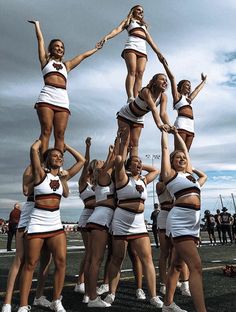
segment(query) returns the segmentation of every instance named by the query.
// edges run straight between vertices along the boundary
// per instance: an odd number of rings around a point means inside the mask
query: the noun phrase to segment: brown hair
[[[54,43],[58,41],[62,43],[64,51],[65,53],[65,49],[64,42],[60,39],[52,39],[49,44],[48,46],[48,50],[49,56],[50,58],[52,54],[52,51]]]
[[[46,150],[43,155],[43,160],[46,167],[46,168],[51,169],[50,164],[50,158],[53,151],[58,151],[61,155],[63,158],[63,154],[62,151],[56,148],[51,148],[47,150]]]
[[[156,81],[158,77],[163,75],[166,76],[164,73],[158,73],[156,74],[155,74],[149,82],[147,86],[147,88],[148,88],[153,92],[156,86]]]
[[[180,152],[185,154],[184,151],[184,150],[177,149],[173,151],[170,155],[170,158],[171,168],[173,163],[174,157],[175,155]]]
[[[128,16],[128,17],[131,16],[130,18],[130,20],[133,16],[133,11],[138,7],[142,7],[143,9],[143,6],[138,4],[138,5],[133,6],[130,10]],[[144,26],[148,27],[148,24],[144,21],[143,17],[141,21],[140,20],[141,24],[142,25],[146,25]],[[129,19],[129,24],[130,22],[130,21]]]
[[[184,83],[189,82],[190,84],[190,81],[185,79],[185,80],[178,81],[180,82],[177,84],[177,90],[180,94],[181,92],[181,90]]]

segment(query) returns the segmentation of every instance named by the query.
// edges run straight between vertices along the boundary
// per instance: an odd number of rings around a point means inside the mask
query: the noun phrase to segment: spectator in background
[[[9,216],[8,234],[7,245],[7,251],[12,251],[11,247],[13,236],[16,236],[17,227],[19,222],[21,212],[21,208],[18,202],[14,205],[14,209],[11,212]]]
[[[155,242],[157,249],[159,246],[158,236],[157,225],[157,217],[160,211],[159,207],[157,203],[154,204],[154,209],[152,213],[151,214],[150,218],[152,221],[152,230]]]
[[[223,241],[222,245],[223,244],[227,244],[227,233],[228,235],[231,243],[232,245],[232,237],[230,225],[232,220],[231,214],[226,211],[228,210],[225,206],[224,208],[223,206],[222,211],[220,214],[220,221],[222,233]]]
[[[216,212],[215,216],[214,214],[216,225],[216,230],[217,230],[220,243],[221,245],[222,243],[222,239],[221,230],[220,215],[220,209],[217,209]]]
[[[204,213],[204,218],[203,220],[205,223],[209,237],[210,242],[211,246],[216,245],[216,240],[214,232],[215,224],[216,224],[215,220],[215,216],[211,214],[209,210],[205,210]]]

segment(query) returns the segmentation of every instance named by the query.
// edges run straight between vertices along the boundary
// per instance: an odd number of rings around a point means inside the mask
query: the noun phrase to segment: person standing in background
[[[157,217],[160,211],[160,210],[157,203],[154,204],[154,209],[152,213],[151,214],[150,218],[152,221],[152,228],[153,236],[155,241],[156,247],[157,249],[159,246],[158,236],[157,225]]]
[[[14,208],[11,212],[9,216],[8,234],[7,245],[7,251],[12,251],[11,247],[13,236],[16,236],[17,227],[19,222],[21,212],[21,208],[19,204],[20,203],[15,203]]]

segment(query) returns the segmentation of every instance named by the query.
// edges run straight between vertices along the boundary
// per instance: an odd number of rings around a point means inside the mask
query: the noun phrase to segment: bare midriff
[[[137,213],[142,213],[144,210],[144,203],[139,202],[137,201],[138,202],[123,203],[119,204],[119,207],[125,209],[130,210]]]
[[[42,206],[50,208],[59,207],[60,203],[60,199],[58,198],[50,198],[46,199],[36,199],[35,202],[35,207],[40,206],[38,207]]]
[[[193,114],[192,107],[188,105],[185,106],[179,109],[179,113],[183,115],[190,116],[188,117],[193,117]]]
[[[197,195],[188,195],[182,196],[177,199],[174,204],[188,204],[197,205],[195,206],[200,205],[200,199],[199,194],[195,194]]]
[[[61,88],[65,89],[66,87],[66,83],[65,79],[61,76],[56,74],[51,74],[44,79],[45,85],[55,85]]]

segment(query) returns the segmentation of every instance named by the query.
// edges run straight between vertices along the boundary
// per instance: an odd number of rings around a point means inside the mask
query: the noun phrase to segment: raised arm
[[[87,182],[88,178],[88,168],[90,161],[90,156],[91,138],[89,137],[87,137],[85,141],[86,146],[85,155],[85,161],[82,172],[81,173],[79,181],[79,188],[82,188],[82,190]]]
[[[160,61],[162,64],[170,81],[171,85],[171,90],[174,103],[178,102],[181,96],[178,91],[176,81],[174,76],[170,70],[169,66],[165,58],[160,59]]]
[[[106,43],[109,39],[111,39],[116,36],[123,31],[128,24],[130,20],[131,19],[127,17],[126,19],[122,20],[122,21],[119,25],[119,26],[115,28],[102,38],[100,42],[102,44]]]
[[[162,153],[161,158],[161,175],[164,183],[165,182],[166,182],[172,177],[173,171],[171,167],[170,156],[168,140],[168,133],[163,131],[162,130],[161,143],[161,149]]]
[[[95,53],[100,49],[102,48],[102,44],[101,43],[97,43],[95,47],[95,48],[92,49],[87,51],[82,54],[78,55],[72,59],[65,62],[65,65],[67,69],[67,72],[71,71],[73,69],[77,66],[85,59],[91,56]]]
[[[171,126],[169,119],[169,117],[167,113],[167,95],[164,93],[163,92],[161,96],[160,109],[160,117],[163,123],[163,124],[167,124],[167,125]]]
[[[72,177],[78,173],[84,164],[85,162],[85,158],[81,155],[79,151],[76,150],[67,144],[65,144],[65,151],[67,151],[75,158],[76,162],[72,167],[67,170],[68,174],[65,177],[67,181],[71,179]]]
[[[25,170],[23,174],[22,181],[23,194],[26,196],[28,196],[32,193],[34,185],[34,178],[32,170],[32,166],[30,164]]]
[[[207,176],[204,172],[194,168],[192,168],[192,172],[196,174],[198,177],[198,181],[201,187],[202,186],[205,184],[205,183],[207,179]]]
[[[35,21],[31,20],[27,22],[34,24],[35,28],[35,31],[37,39],[38,45],[38,54],[40,63],[42,68],[45,66],[48,60],[48,56],[49,57],[46,49],[45,48],[44,40],[42,32],[40,26],[39,21]]]
[[[156,54],[160,61],[161,57],[162,59],[163,57],[160,50],[152,38],[148,31],[146,31],[146,40],[150,46]]]
[[[160,172],[161,171],[157,169],[153,166],[145,164],[142,164],[142,170],[144,170],[148,172],[145,176],[146,184],[148,184],[155,180],[156,178]]]
[[[36,140],[32,145],[30,150],[30,154],[32,169],[33,174],[34,178],[34,182],[35,184],[39,183],[42,179],[44,177],[45,173],[42,167],[40,158],[40,154],[41,140]]]
[[[142,96],[144,100],[147,104],[149,107],[152,113],[153,118],[156,125],[160,130],[168,131],[169,129],[169,125],[167,124],[162,124],[160,116],[157,108],[155,102],[154,102],[149,89],[148,88],[144,88],[142,92]]]
[[[200,83],[194,90],[190,95],[189,98],[191,101],[195,98],[202,89],[204,86],[206,82],[207,76],[208,75],[204,75],[202,72],[201,75],[201,81]]]

